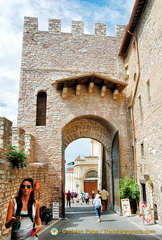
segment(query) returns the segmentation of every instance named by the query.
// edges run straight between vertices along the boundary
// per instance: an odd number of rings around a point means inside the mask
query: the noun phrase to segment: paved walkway
[[[78,203],[76,204],[72,204],[70,209],[66,207],[66,215],[65,219],[52,220],[47,225],[43,225],[42,229],[39,234],[39,240],[49,240],[53,239],[58,240],[69,240],[73,239],[82,240],[83,238],[87,240],[91,239],[118,240],[118,239],[129,240],[139,239],[144,240],[162,239],[162,226],[157,224],[153,225],[143,225],[143,218],[136,215],[131,216],[133,217],[124,217],[117,214],[110,210],[106,211],[101,213],[101,222],[97,223],[97,220],[95,216],[94,208],[90,204],[86,205],[85,203],[81,205]],[[57,228],[59,232],[57,236],[52,236],[50,232],[52,228]],[[11,238],[9,237],[2,240],[8,240]]]
[[[49,232],[52,227],[56,227],[60,233],[54,238],[57,239],[71,239],[82,239],[83,235],[87,239],[92,239],[88,236],[96,236],[97,233],[97,239],[113,239],[121,239],[116,234],[125,236],[124,240],[125,239],[134,239],[136,234],[136,239],[143,239],[162,239],[162,226],[157,224],[153,225],[143,225],[143,218],[136,215],[131,216],[133,217],[124,217],[119,215],[110,210],[101,213],[101,222],[98,224],[95,215],[94,209],[91,205],[81,204],[83,205],[77,204],[72,204],[70,209],[66,207],[66,218],[62,220],[52,220],[47,226],[43,226],[43,228],[40,234],[40,239],[44,239],[48,237],[50,240]],[[47,236],[42,234],[48,229],[49,229]]]

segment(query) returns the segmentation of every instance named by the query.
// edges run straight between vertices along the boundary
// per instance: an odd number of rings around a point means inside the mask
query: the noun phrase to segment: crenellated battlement
[[[38,32],[38,18],[30,17],[24,17],[24,32],[34,32],[32,33]]]
[[[24,20],[24,32],[33,33],[35,33],[39,31],[38,28],[38,18],[32,17],[25,17]],[[59,19],[49,19],[48,22],[48,32],[52,34],[61,34],[61,20]],[[78,21],[72,20],[71,30],[71,34],[74,35],[84,35],[84,22],[82,21]],[[93,34],[97,36],[106,36],[107,34],[106,24],[104,23],[94,23],[93,28]],[[125,29],[125,25],[116,25],[115,31],[116,35],[116,36],[123,35]]]
[[[48,24],[48,29],[50,33],[56,34],[60,34],[61,32],[61,20],[57,19],[49,19]]]
[[[72,23],[71,30],[73,35],[80,35],[84,34],[84,22],[82,21],[72,21]]]
[[[0,158],[4,159],[5,157],[4,158],[5,151],[6,153],[8,149],[8,145],[10,145],[18,147],[19,150],[25,150],[25,152],[28,156],[28,162],[33,162],[34,156],[34,137],[30,134],[26,134],[24,129],[17,127],[12,127],[12,122],[9,120],[3,117],[0,117]]]

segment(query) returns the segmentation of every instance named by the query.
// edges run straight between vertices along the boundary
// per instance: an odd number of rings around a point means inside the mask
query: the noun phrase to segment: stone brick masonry
[[[108,88],[106,90],[105,97],[101,98],[101,87],[96,84],[90,93],[87,84],[82,84],[80,96],[75,94],[75,87],[68,87],[67,99],[62,97],[62,91],[57,89],[57,81],[62,79],[71,81],[76,77],[86,77],[98,79],[98,76],[104,79],[112,79],[120,84],[125,84],[123,77],[123,60],[117,55],[125,27],[126,26],[116,26],[116,37],[111,37],[106,35],[106,24],[94,23],[94,35],[84,34],[84,23],[80,21],[73,21],[71,33],[65,33],[61,32],[61,24],[60,20],[50,19],[48,31],[38,31],[38,18],[33,18],[25,17],[24,25],[23,48],[22,55],[21,76],[19,98],[18,126],[34,136],[34,140],[35,152],[34,157],[36,162],[46,162],[50,164],[49,171],[49,186],[51,190],[56,187],[59,187],[58,200],[62,206],[63,201],[64,183],[64,151],[70,142],[79,138],[85,137],[94,138],[102,143],[107,154],[107,161],[111,162],[111,150],[112,140],[116,131],[119,131],[120,145],[120,158],[121,168],[120,173],[121,177],[127,175],[132,175],[132,154],[130,136],[130,118],[125,93],[121,91],[114,96],[114,92],[117,86],[116,83],[113,91]],[[36,126],[36,121],[37,95],[41,90],[47,93],[47,103],[46,126]],[[119,209],[119,196],[115,207]],[[111,175],[111,169],[107,169],[107,175]],[[54,196],[51,195],[50,202],[53,201]],[[114,194],[117,195],[117,188]]]
[[[142,204],[143,200],[144,202],[142,185],[146,187],[146,201],[150,204],[151,208],[155,210],[155,219],[159,221],[160,224],[162,224],[162,170],[162,136],[161,138],[162,130],[162,67],[161,69],[162,63],[162,31],[161,27],[162,23],[162,14],[161,16],[162,2],[159,0],[155,1],[148,1],[147,5],[145,8],[139,25],[135,32],[138,40],[138,48],[140,63],[140,80],[138,86],[134,104],[135,137],[136,141],[136,165],[137,177],[141,193],[140,199]],[[134,38],[133,38],[127,55],[125,59],[125,64],[129,73],[127,96],[133,95],[138,76],[137,52],[136,51]],[[150,192],[150,186],[147,179],[150,178],[153,183],[153,187]]]

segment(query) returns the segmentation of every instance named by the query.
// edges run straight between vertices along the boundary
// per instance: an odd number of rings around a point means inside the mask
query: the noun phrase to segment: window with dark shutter
[[[37,109],[36,122],[36,126],[45,126],[46,124],[46,108],[47,98],[47,94],[44,92],[39,92],[37,96]]]

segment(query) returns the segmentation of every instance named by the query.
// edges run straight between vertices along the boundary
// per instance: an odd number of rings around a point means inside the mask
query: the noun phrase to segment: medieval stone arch
[[[112,207],[115,205],[119,205],[119,200],[117,196],[116,195],[114,199],[114,191],[116,191],[119,189],[115,188],[117,189],[112,188],[113,184],[112,173],[112,169],[111,159],[113,150],[112,145],[114,141],[114,136],[116,136],[117,129],[116,129],[114,125],[105,119],[99,116],[93,115],[84,115],[77,117],[68,122],[62,129],[63,156],[66,148],[71,142],[80,138],[89,138],[94,139],[101,143],[103,147],[103,150],[102,155],[100,160],[102,163],[103,168],[102,173],[103,182],[104,186],[106,185],[111,195],[111,203]],[[119,172],[119,164],[117,169],[116,167],[116,171]],[[119,182],[119,176],[118,174],[118,179],[115,180]],[[118,186],[115,187],[119,187],[119,183]]]
[[[108,149],[108,147],[116,131],[114,126],[109,122],[103,118],[99,116],[91,115],[83,115],[75,118],[68,123],[67,123],[63,129],[64,147],[65,148],[73,141],[79,138],[90,138],[94,139],[103,144],[106,149]]]

